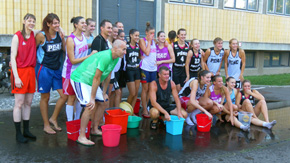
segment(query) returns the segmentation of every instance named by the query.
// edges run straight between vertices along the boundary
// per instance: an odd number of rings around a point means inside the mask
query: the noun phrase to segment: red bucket
[[[80,128],[80,124],[81,120],[79,119],[80,120],[75,120],[66,122],[67,129],[67,133],[68,139],[70,139],[74,141],[76,141],[78,139]],[[91,122],[90,120],[86,128],[86,137],[89,138],[90,134]]]
[[[197,130],[201,132],[209,132],[211,127],[212,121],[212,119],[208,119],[210,118],[205,114],[198,114],[196,115],[197,125]]]
[[[139,99],[137,99],[134,107],[134,114],[138,116],[139,116],[140,104],[141,100]]]
[[[124,110],[118,107],[115,107],[107,109],[105,111],[105,124],[116,124],[121,126],[122,127],[121,134],[125,134],[127,132],[128,116],[131,114],[129,113],[128,113]]]
[[[100,128],[102,128],[102,137],[104,146],[111,147],[115,147],[119,145],[120,139],[120,135],[122,128],[120,125],[110,124],[106,125],[104,125]]]

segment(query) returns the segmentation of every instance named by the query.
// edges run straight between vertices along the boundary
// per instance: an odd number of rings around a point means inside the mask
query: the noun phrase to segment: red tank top
[[[35,67],[36,65],[36,43],[33,31],[31,33],[29,39],[25,40],[24,39],[20,31],[19,31],[15,33],[18,37],[19,42],[17,54],[16,61],[18,69],[19,68],[31,67]]]

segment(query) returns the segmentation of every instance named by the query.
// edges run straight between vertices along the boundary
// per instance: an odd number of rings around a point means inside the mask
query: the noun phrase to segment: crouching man
[[[162,115],[164,120],[170,121],[170,115],[177,115],[178,117],[185,118],[187,117],[187,112],[182,108],[181,107],[181,103],[179,99],[178,94],[175,83],[173,81],[169,80],[169,70],[167,67],[163,66],[161,67],[160,67],[158,75],[159,75],[159,78],[154,81],[150,83],[149,90],[149,102],[148,107],[152,121],[151,126],[152,129],[156,129],[159,116]],[[176,106],[171,106],[170,103],[170,98],[171,94],[172,94],[176,104]]]

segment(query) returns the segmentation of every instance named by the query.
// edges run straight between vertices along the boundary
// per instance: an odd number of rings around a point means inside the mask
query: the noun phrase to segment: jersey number
[[[137,62],[137,57],[132,57],[132,63],[133,63]]]
[[[200,63],[200,59],[199,58],[195,58],[195,64],[196,64]]]
[[[182,56],[180,60],[183,62],[184,62],[184,57]]]

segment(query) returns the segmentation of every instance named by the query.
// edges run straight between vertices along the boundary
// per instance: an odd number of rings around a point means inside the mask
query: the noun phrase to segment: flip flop
[[[86,144],[79,142],[81,141],[76,140],[77,143],[82,145],[90,147],[96,145],[94,144]]]
[[[102,136],[102,133],[98,133],[96,134],[90,133],[91,136]]]
[[[50,133],[44,130],[43,131],[43,132],[49,135],[55,135],[56,133],[57,132],[53,133]]]

